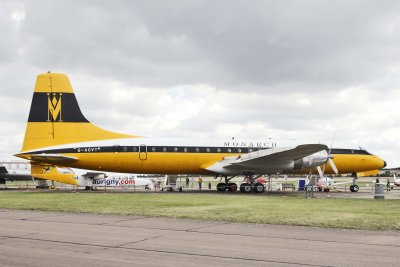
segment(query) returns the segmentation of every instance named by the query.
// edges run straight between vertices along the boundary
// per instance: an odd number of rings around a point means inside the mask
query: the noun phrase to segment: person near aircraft
[[[199,176],[198,181],[199,190],[202,190],[202,184],[203,180],[201,176]]]

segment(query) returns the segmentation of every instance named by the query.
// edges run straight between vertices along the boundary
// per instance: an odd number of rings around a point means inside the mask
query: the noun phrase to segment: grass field
[[[115,214],[145,216],[183,218],[237,222],[244,222],[266,224],[277,224],[343,228],[381,230],[400,230],[400,200],[333,199],[305,199],[300,196],[294,197],[255,195],[250,195],[167,193],[154,194],[144,193],[79,193],[39,192],[20,192],[2,191],[0,195],[0,208],[52,211],[81,212],[104,214]]]

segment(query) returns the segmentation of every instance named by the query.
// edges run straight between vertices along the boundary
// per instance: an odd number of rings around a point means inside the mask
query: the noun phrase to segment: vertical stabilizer
[[[98,127],[89,122],[82,113],[79,106],[67,75],[56,73],[46,73],[38,75],[35,86],[22,149],[23,152],[39,148],[63,144],[99,140],[134,137],[129,135],[116,133],[105,130]]]

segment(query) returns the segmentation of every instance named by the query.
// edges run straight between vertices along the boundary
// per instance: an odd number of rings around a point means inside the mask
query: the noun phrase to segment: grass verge
[[[112,214],[195,219],[220,221],[309,226],[377,230],[400,230],[400,200],[336,199],[305,199],[301,196],[297,197],[270,196],[260,195],[197,194],[175,193],[162,193],[158,194],[140,193],[115,194],[109,193],[69,193],[47,192],[12,192],[2,191],[0,195],[0,208],[15,209],[72,212],[81,212],[101,214]]]

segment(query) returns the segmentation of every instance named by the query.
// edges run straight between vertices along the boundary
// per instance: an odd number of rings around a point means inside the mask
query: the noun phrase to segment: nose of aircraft
[[[379,170],[380,169],[385,168],[387,166],[387,162],[383,160],[383,159],[378,156],[376,156],[376,164]]]

